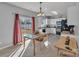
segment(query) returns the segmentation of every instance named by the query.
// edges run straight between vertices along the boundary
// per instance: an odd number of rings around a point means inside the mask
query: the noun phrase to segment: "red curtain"
[[[32,17],[32,31],[34,34],[35,30],[35,17]]]
[[[14,46],[15,45],[20,42],[22,42],[22,38],[21,29],[20,25],[19,14],[15,14],[15,18],[14,27],[14,31],[13,42]]]

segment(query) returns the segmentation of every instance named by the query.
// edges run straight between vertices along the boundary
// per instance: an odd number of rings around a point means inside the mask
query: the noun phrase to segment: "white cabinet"
[[[49,33],[56,34],[56,28],[46,28],[46,33]]]

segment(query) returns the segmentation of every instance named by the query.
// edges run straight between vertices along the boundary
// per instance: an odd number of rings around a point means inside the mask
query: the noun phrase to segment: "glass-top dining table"
[[[25,40],[28,39],[32,40],[33,44],[33,56],[35,56],[36,55],[35,50],[35,45],[36,47],[35,40],[41,36],[39,34],[39,36],[32,33],[30,34],[24,34],[24,48],[25,46]],[[49,33],[45,33],[47,34],[43,34],[49,36],[50,35],[52,34]],[[50,37],[48,37],[47,41],[49,38]]]
[[[32,34],[24,34],[24,48],[25,46],[25,40],[28,39],[32,40],[33,44],[33,54],[35,57],[35,45],[36,47],[35,43],[35,39],[39,37],[39,36]]]

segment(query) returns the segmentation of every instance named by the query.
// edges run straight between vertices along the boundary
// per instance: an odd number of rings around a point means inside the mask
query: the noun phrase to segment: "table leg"
[[[35,40],[33,38],[33,46],[34,44],[33,52],[34,54],[33,55],[35,56]]]
[[[57,56],[59,56],[59,49],[58,47]]]
[[[25,37],[24,39],[24,49],[25,47]]]

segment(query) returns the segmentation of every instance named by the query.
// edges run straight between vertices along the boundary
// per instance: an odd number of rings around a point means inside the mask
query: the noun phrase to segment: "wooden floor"
[[[0,50],[0,57],[8,57],[17,49],[19,49],[20,45],[16,45],[18,46],[11,46],[4,49]]]
[[[61,57],[57,55],[57,51],[58,51],[54,46],[54,45],[57,41],[58,39],[59,41],[59,37],[61,37],[53,34],[51,35],[50,35],[48,40],[49,44],[48,47],[45,47],[44,43],[42,41],[40,44],[36,44],[35,54],[37,55],[34,56],[33,53],[33,47],[32,40],[30,43],[27,48],[26,48],[24,53],[23,53],[22,57],[24,57]],[[17,48],[17,46],[15,47],[11,47],[1,50],[0,51],[0,57],[9,57],[12,52]]]

